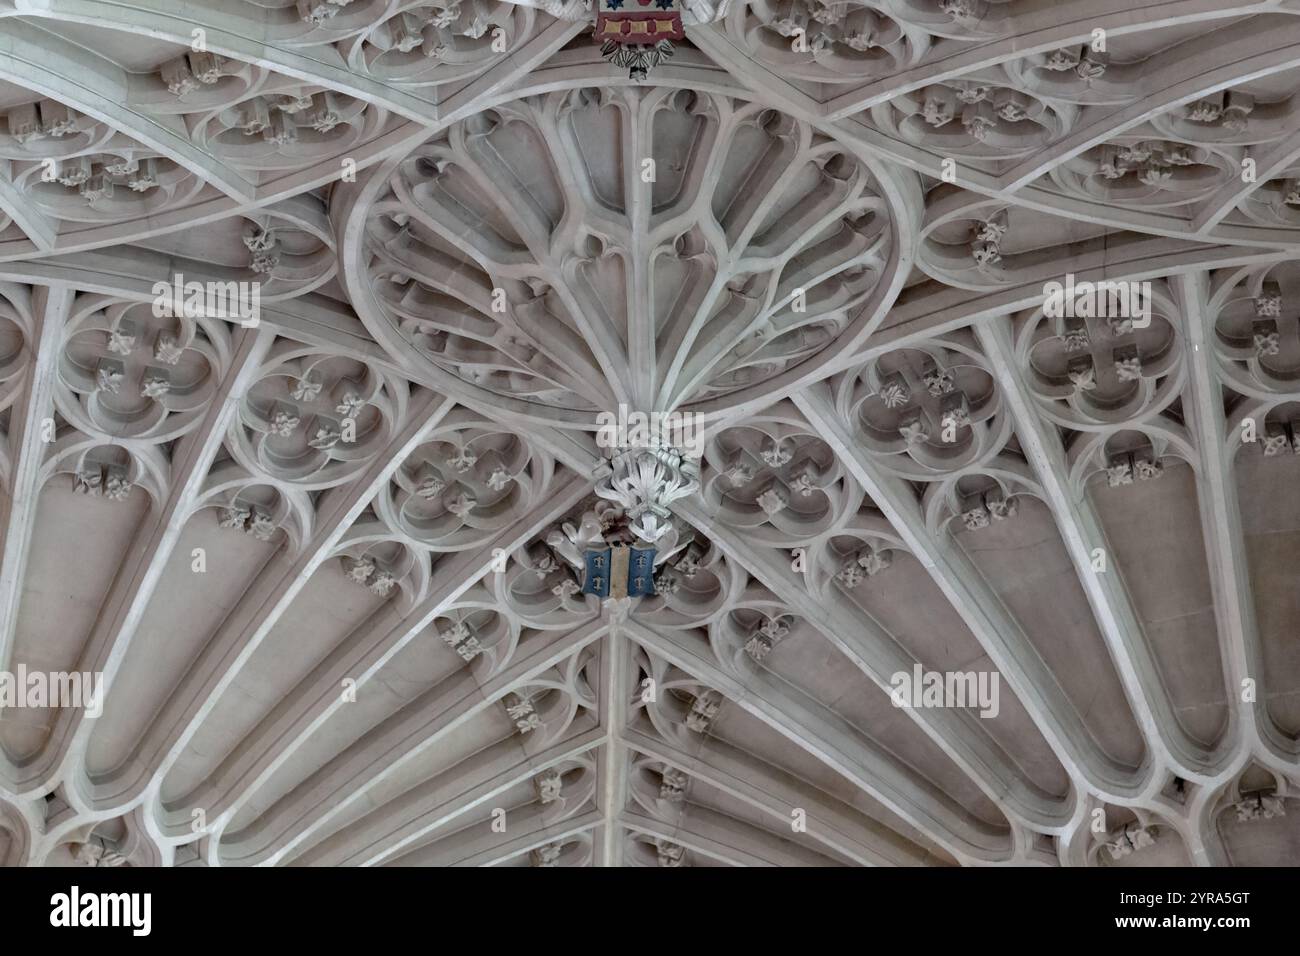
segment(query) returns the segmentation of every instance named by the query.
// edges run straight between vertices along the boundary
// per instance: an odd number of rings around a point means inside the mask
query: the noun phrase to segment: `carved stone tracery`
[[[1073,519],[1042,490],[1026,424],[1039,416],[1061,432],[1068,492],[1095,478],[1108,505],[1172,492],[1179,461],[1193,464],[1198,495],[1213,507],[1214,458],[1191,403],[1208,382],[1233,453],[1247,419],[1275,476],[1300,452],[1298,285],[1280,259],[1300,218],[1300,170],[1279,160],[1254,185],[1240,180],[1243,159],[1267,157],[1292,130],[1290,101],[1270,73],[1189,100],[1197,73],[1170,71],[1136,19],[1111,54],[1074,39],[1026,56],[1016,46],[1033,8],[1014,0],[690,4],[697,39],[635,88],[577,44],[556,53],[553,14],[578,23],[591,14],[581,3],[300,1],[227,4],[235,25],[262,25],[267,58],[145,47],[118,110],[32,95],[5,108],[0,256],[13,267],[0,322],[0,480],[65,496],[88,522],[141,515],[138,563],[82,602],[123,611],[66,652],[126,661],[118,686],[137,691],[135,647],[174,581],[161,540],[182,572],[191,544],[211,550],[208,574],[237,567],[257,585],[227,624],[200,617],[173,625],[182,680],[159,714],[193,708],[193,725],[142,730],[140,768],[96,738],[73,730],[67,767],[90,780],[28,779],[21,792],[51,791],[30,858],[102,865],[172,862],[317,862],[428,789],[448,801],[447,831],[412,835],[415,851],[452,854],[475,787],[490,777],[543,825],[496,863],[577,866],[622,854],[667,868],[712,861],[697,845],[707,803],[741,790],[745,720],[823,760],[829,743],[792,693],[829,632],[857,668],[878,648],[843,624],[858,610],[954,574],[932,566],[942,531],[973,555]],[[976,780],[1015,833],[999,860],[1141,864],[1193,834],[1207,860],[1219,851],[1194,817],[1167,824],[1144,808],[1093,838],[1016,805],[1020,775]],[[1177,802],[1253,828],[1285,826],[1286,782],[1234,782],[1208,757],[1190,775],[1176,746],[1148,750],[1141,767],[1190,777]],[[1037,289],[1076,256],[1107,273],[1152,275],[1158,300],[1149,327],[1128,316],[1044,317]],[[545,645],[611,621],[659,692],[629,709],[675,751],[650,757],[602,725],[607,633],[562,659]],[[710,415],[702,459],[618,448],[597,483],[593,415],[619,406]],[[262,328],[149,308],[148,281],[174,266],[263,284]],[[621,616],[581,594],[581,556],[591,545],[658,543],[653,594]],[[588,764],[651,766],[642,811],[681,828],[669,839],[597,802],[590,782],[548,751],[588,735]],[[484,688],[458,732],[490,743],[463,788],[397,776],[443,745],[441,688]],[[786,807],[756,770],[750,808],[771,818],[733,843],[758,859],[793,851],[870,860],[852,834],[787,834]],[[897,727],[850,714],[874,749],[836,751],[834,771],[869,790],[877,754],[965,730],[900,715]],[[893,780],[905,811],[915,780],[939,794],[982,774],[982,730],[939,747],[965,764]],[[168,801],[148,827],[96,830],[136,771]],[[1069,756],[1068,784],[1089,794],[1113,781],[1076,737],[1058,730],[1030,762]],[[384,700],[365,728],[329,708],[344,659]],[[985,862],[980,850],[925,818],[914,833],[885,810],[932,861]],[[241,780],[212,835],[196,839],[178,806]],[[228,686],[250,711],[241,737],[223,738],[199,686]],[[999,611],[973,575],[941,590],[973,628]],[[348,740],[376,779],[325,785],[333,740]],[[1054,716],[1031,671],[1017,676],[1027,735]],[[34,323],[28,281],[86,289]],[[825,392],[850,440],[804,420],[797,398]],[[398,716],[420,730],[386,763],[371,734]],[[718,680],[641,660],[636,633]],[[1180,281],[1210,263],[1206,301],[1182,301]],[[49,408],[26,407],[29,370],[52,388]],[[184,778],[212,754],[227,761],[209,785]],[[867,683],[818,704],[846,718]],[[1012,326],[1009,359],[978,333]],[[1101,135],[1140,101],[1144,123]],[[934,69],[978,49],[979,71]],[[821,797],[815,774],[775,772]],[[211,655],[186,645],[189,625],[214,642]],[[1125,801],[1147,805],[1151,789],[1128,779]],[[947,156],[961,159],[957,181],[939,178]],[[295,76],[265,66],[289,53]],[[1190,336],[1204,309],[1211,335]],[[1174,732],[1148,719],[1140,734]]]

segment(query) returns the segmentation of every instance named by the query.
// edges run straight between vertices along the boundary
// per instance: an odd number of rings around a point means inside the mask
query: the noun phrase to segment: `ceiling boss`
[[[599,535],[592,534],[585,543],[583,592],[606,598],[640,597],[655,594],[653,574],[656,567],[676,557],[689,540],[680,537],[669,512],[671,503],[699,491],[699,462],[704,433],[694,413],[680,412],[645,414],[620,405],[617,416],[606,411],[597,416],[597,443],[609,458],[611,473],[595,486],[596,495],[615,506],[603,508]]]

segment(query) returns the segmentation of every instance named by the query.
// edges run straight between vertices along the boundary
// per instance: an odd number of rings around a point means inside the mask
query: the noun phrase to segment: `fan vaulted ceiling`
[[[17,865],[1230,865],[1300,861],[1300,643],[1300,265],[1300,3],[1209,0],[795,0],[688,4],[685,41],[641,83],[603,59],[583,0],[535,6],[487,0],[10,0],[0,4],[0,671],[101,672],[104,712],[36,707],[0,711],[0,861]],[[703,425],[698,490],[673,502],[654,595],[616,608],[579,592],[581,547],[614,522],[596,416],[618,409],[691,412]],[[1150,321],[1046,314],[1044,288],[1067,278],[1149,283]],[[916,669],[997,675],[999,707],[893,707],[893,677]],[[154,284],[187,281],[260,283],[258,324],[154,309]]]

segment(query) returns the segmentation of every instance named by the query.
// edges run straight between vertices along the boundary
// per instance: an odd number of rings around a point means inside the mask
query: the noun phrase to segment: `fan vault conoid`
[[[1300,655],[1297,650],[1300,483],[1300,2],[1200,0],[742,0],[684,3],[673,52],[610,64],[592,34],[597,10],[583,0],[193,0],[8,0],[0,15],[0,670],[100,675],[103,710],[48,706],[0,708],[0,862],[15,865],[1124,866],[1280,864],[1300,862]],[[599,418],[631,413],[697,422],[699,456],[636,455],[597,440]],[[654,548],[653,593],[607,602],[582,590],[587,553],[649,540]],[[256,322],[156,306],[154,287],[186,281],[258,290]],[[999,700],[895,706],[896,675],[975,675]],[[1143,310],[1049,307],[1049,286],[1135,282]]]

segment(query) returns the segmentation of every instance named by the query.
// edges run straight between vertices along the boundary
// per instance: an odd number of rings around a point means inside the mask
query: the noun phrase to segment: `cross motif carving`
[[[784,615],[773,618],[764,617],[752,627],[744,649],[755,662],[761,662],[779,642],[788,635],[792,619]]]
[[[795,441],[770,439],[756,451],[743,443],[733,451],[723,474],[731,494],[738,499],[752,501],[771,519],[788,508],[792,500],[810,497],[829,486],[831,482],[814,459],[806,455],[798,455]]]
[[[689,778],[685,772],[665,764],[662,769],[659,795],[660,799],[672,802],[679,802],[684,799],[687,786],[689,782]]]
[[[114,501],[122,501],[128,497],[133,486],[126,469],[117,465],[109,465],[87,460],[74,474],[74,493],[84,494],[91,497],[102,497]]]
[[[870,546],[866,546],[845,557],[835,575],[835,579],[846,588],[853,589],[866,577],[874,576],[892,565],[893,555],[891,550],[878,550]]]
[[[440,632],[440,638],[466,662],[472,661],[481,653],[483,649],[468,621],[457,621],[451,628]]]
[[[181,407],[171,396],[188,388],[196,377],[200,359],[192,352],[192,362],[185,363],[185,350],[179,343],[170,318],[152,316],[146,309],[135,309],[119,318],[110,328],[102,332],[76,336],[68,346],[72,361],[93,371],[93,390],[106,409],[125,415],[137,413],[152,403],[158,403],[170,412]]]
[[[720,710],[722,700],[721,695],[710,689],[701,692],[699,696],[695,697],[686,718],[686,723],[689,729],[697,733],[705,733]]]
[[[1143,358],[1137,343],[1131,339],[1135,330],[1131,318],[1112,316],[1103,318],[1068,317],[1063,319],[1059,339],[1066,358],[1066,375],[1077,394],[1086,392],[1101,400],[1124,394],[1130,382],[1141,381],[1144,376]]]
[[[410,483],[412,496],[404,507],[429,518],[437,513],[451,514],[463,520],[470,519],[478,508],[499,500],[515,480],[507,463],[494,447],[480,448],[471,444],[456,447],[444,441],[423,446],[411,457],[414,465]]]
[[[536,711],[531,699],[520,695],[511,695],[505,702],[508,715],[514,721],[516,729],[522,734],[526,734],[543,726],[540,716]]]
[[[321,452],[328,452],[347,437],[351,440],[357,428],[356,418],[366,406],[361,384],[341,375],[331,375],[326,367],[316,366],[303,372],[299,377],[277,375],[269,388],[260,383],[253,400],[267,420],[267,437],[284,443],[302,445]]]
[[[562,778],[558,770],[552,769],[544,772],[534,779],[535,786],[537,790],[540,801],[545,804],[554,802],[560,798],[562,791]]]
[[[383,596],[390,594],[397,585],[397,579],[390,571],[382,567],[368,555],[363,555],[357,558],[344,558],[344,570],[350,580],[367,588],[373,593]]]
[[[1163,464],[1155,455],[1154,450],[1148,441],[1140,447],[1130,451],[1119,452],[1110,456],[1106,469],[1108,485],[1112,488],[1132,484],[1135,479],[1143,481],[1155,479],[1163,473]]]
[[[1271,357],[1281,360],[1295,362],[1300,356],[1300,319],[1294,314],[1286,314],[1280,286],[1276,281],[1263,282],[1260,295],[1254,299],[1255,318],[1251,326],[1251,340],[1257,359]]]
[[[883,377],[876,396],[885,409],[896,414],[896,431],[909,447],[943,442],[945,434],[952,438],[952,443],[959,441],[961,431],[973,425],[971,402],[965,390],[958,386],[955,370],[941,367],[932,359],[927,358],[919,370],[907,362]]]
[[[237,501],[219,511],[219,523],[222,528],[243,531],[262,541],[270,541],[277,527],[272,517],[265,512]]]

